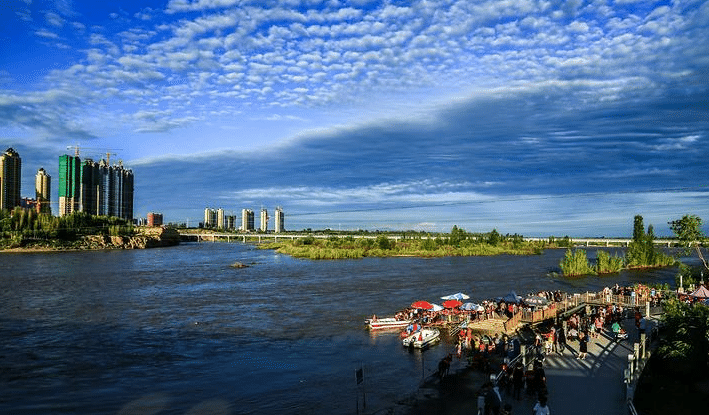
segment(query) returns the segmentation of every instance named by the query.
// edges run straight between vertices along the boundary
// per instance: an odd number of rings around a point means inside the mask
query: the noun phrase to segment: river
[[[621,273],[617,275],[568,280],[547,275],[557,269],[564,250],[549,250],[538,256],[452,257],[428,259],[411,257],[324,261],[299,260],[241,243],[186,243],[174,248],[96,252],[0,253],[0,414],[53,414],[76,413],[109,414],[212,414],[301,413],[353,414],[361,404],[354,370],[363,367],[367,412],[384,411],[400,398],[415,391],[423,376],[435,371],[437,361],[453,347],[447,339],[423,353],[411,353],[402,347],[396,333],[372,334],[365,329],[362,321],[373,313],[385,317],[417,300],[439,301],[440,296],[462,291],[477,301],[504,295],[512,289],[522,295],[537,290],[587,291],[613,285],[643,282],[674,284],[675,268]],[[250,265],[246,268],[230,268],[235,261]]]

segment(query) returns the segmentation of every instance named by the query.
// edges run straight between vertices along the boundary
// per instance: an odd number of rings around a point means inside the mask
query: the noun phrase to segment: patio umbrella
[[[484,307],[481,306],[481,305],[469,302],[467,302],[461,306],[461,309],[468,311],[484,311]]]
[[[469,296],[463,293],[459,292],[457,293],[441,297],[440,298],[444,300],[466,300],[470,298]]]
[[[434,305],[426,301],[418,301],[411,304],[411,308],[430,310],[434,308]]]
[[[436,304],[432,304],[432,306],[433,306],[431,310],[435,312],[440,311],[442,311],[444,308],[441,306]]]
[[[450,299],[442,303],[444,308],[454,308],[458,307],[462,305],[462,302],[456,299]]]
[[[549,302],[545,297],[537,296],[529,296],[524,299],[524,302],[529,305],[539,306],[543,306],[548,304]]]

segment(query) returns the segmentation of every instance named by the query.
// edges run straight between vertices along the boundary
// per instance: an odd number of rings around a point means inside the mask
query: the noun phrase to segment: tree
[[[649,236],[645,234],[643,222],[643,217],[637,214],[634,218],[633,238],[628,247],[626,255],[627,265],[630,267],[639,267],[652,265],[651,257],[654,250],[654,235],[651,233],[653,228],[649,227]]]
[[[379,235],[376,240],[376,245],[380,248],[378,249],[386,250],[391,249],[392,245],[390,240],[384,235]]]
[[[654,229],[653,225],[649,225],[648,228],[647,233],[645,236],[645,246],[646,244],[645,253],[645,257],[646,263],[654,265],[656,257],[654,242],[655,237],[654,233]]]
[[[560,263],[560,267],[564,276],[573,276],[590,275],[595,274],[595,272],[589,263],[586,251],[580,249],[572,251],[571,249],[567,249],[565,256]]]
[[[634,220],[633,241],[637,242],[641,242],[644,238],[644,230],[643,217],[640,215],[635,215]]]
[[[698,256],[704,265],[705,269],[709,270],[709,265],[703,255],[701,249],[702,243],[706,238],[701,229],[702,223],[702,219],[695,215],[684,215],[681,219],[668,222],[671,229],[679,241],[680,246],[685,248],[685,253],[691,252],[692,246],[696,251]]]
[[[501,241],[501,237],[499,233],[496,229],[494,229],[489,233],[488,240],[488,244],[494,246],[498,245]]]
[[[467,236],[466,232],[462,228],[458,228],[455,224],[451,230],[450,237],[450,245],[457,246],[459,246],[461,242],[467,238]]]

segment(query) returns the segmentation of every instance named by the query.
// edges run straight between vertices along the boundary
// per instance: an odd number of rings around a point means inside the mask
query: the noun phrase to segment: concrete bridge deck
[[[377,234],[360,235],[340,234],[298,233],[239,233],[217,232],[205,232],[203,233],[180,231],[181,238],[185,241],[198,241],[196,242],[209,241],[214,242],[220,240],[230,242],[243,242],[255,240],[259,242],[266,241],[293,240],[306,237],[312,237],[320,239],[327,239],[331,237],[343,238],[348,237],[370,239],[375,239],[381,235]],[[574,246],[627,247],[632,240],[625,238],[570,238],[571,242]],[[659,238],[654,241],[654,245],[670,247],[677,245],[677,240],[673,239]],[[390,239],[397,241],[405,238],[405,235],[391,234],[381,234]],[[534,237],[524,237],[523,239],[527,241],[546,241],[550,238]],[[421,238],[434,238],[437,236],[421,236]]]

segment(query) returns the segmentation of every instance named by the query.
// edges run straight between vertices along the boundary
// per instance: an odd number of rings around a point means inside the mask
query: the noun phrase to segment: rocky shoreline
[[[155,228],[137,228],[133,236],[87,235],[76,241],[62,243],[62,241],[46,241],[19,247],[4,249],[0,249],[0,252],[42,252],[65,251],[101,250],[144,249],[173,246],[180,244],[180,235],[176,230],[169,228],[153,227]]]

